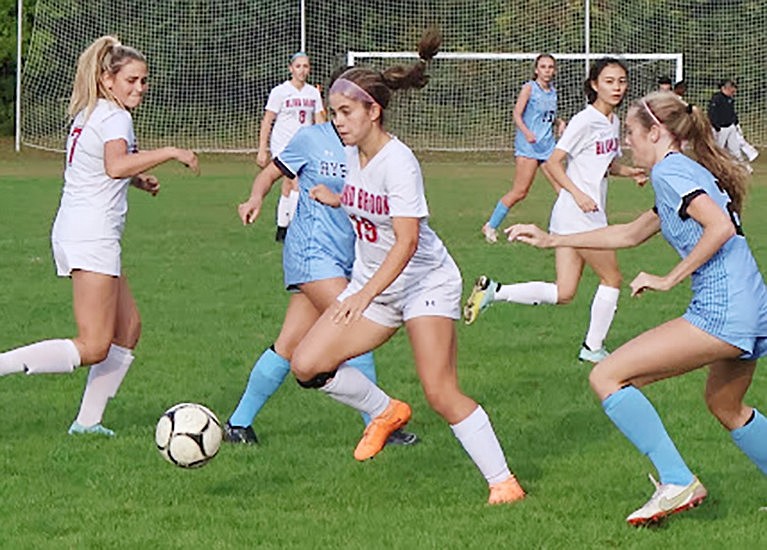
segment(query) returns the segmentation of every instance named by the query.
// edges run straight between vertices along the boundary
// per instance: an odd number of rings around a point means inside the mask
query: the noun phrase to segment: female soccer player
[[[283,253],[284,282],[291,295],[281,332],[273,345],[263,352],[253,367],[246,388],[236,409],[225,426],[225,439],[234,443],[258,443],[252,424],[255,417],[290,372],[290,360],[295,348],[321,314],[332,304],[348,283],[354,258],[354,231],[343,211],[323,205],[308,197],[309,189],[322,182],[335,193],[341,192],[347,171],[347,165],[343,144],[332,121],[299,130],[282,151],[258,175],[254,181],[250,198],[237,208],[243,224],[253,223],[259,216],[264,198],[276,180],[283,176],[299,182],[300,191],[296,213],[285,241]],[[375,382],[376,374],[372,352],[346,361]],[[417,441],[417,436],[400,430],[390,437],[388,443],[409,445]]]
[[[373,418],[353,454],[358,461],[372,458],[382,449],[389,434],[408,423],[412,411],[406,403],[393,399],[358,371],[342,364],[349,358],[371,350],[386,342],[403,323],[406,327],[415,358],[416,368],[431,407],[450,423],[454,433],[490,484],[490,503],[510,502],[524,498],[524,492],[509,469],[485,410],[459,390],[456,369],[457,342],[454,321],[460,316],[461,273],[440,239],[428,226],[428,213],[420,167],[411,150],[384,130],[383,118],[393,90],[423,87],[427,83],[426,64],[436,53],[442,38],[435,30],[425,33],[419,45],[420,62],[408,67],[394,67],[382,72],[361,68],[349,69],[330,88],[330,101],[339,133],[347,146],[348,175],[341,196],[320,185],[313,189],[312,196],[323,203],[340,206],[348,213],[357,235],[356,257],[349,286],[338,297],[338,303],[324,312],[293,354],[292,369],[301,386],[315,388]]]
[[[556,123],[559,136],[564,130],[565,124],[563,120],[557,117],[557,93],[552,81],[556,73],[556,62],[551,54],[540,54],[534,61],[534,79],[523,85],[515,105],[513,115],[517,129],[515,137],[515,171],[512,189],[499,200],[491,216],[481,229],[488,243],[497,243],[497,230],[511,208],[526,197],[530,189],[539,166],[546,172],[545,162],[554,150],[555,142],[553,127]]]
[[[648,331],[621,346],[591,371],[590,381],[608,416],[628,439],[652,461],[660,477],[650,501],[627,517],[629,524],[642,525],[698,505],[708,495],[705,488],[691,472],[668,435],[656,411],[638,387],[709,365],[705,397],[709,409],[730,433],[735,444],[767,475],[767,420],[759,411],[742,403],[754,373],[757,358],[767,355],[767,289],[741,229],[739,216],[745,193],[746,171],[716,145],[706,114],[673,94],[655,92],[632,105],[627,116],[627,140],[637,164],[652,170],[651,179],[655,195],[655,207],[630,223],[569,235],[549,235],[533,226],[512,226],[508,240],[518,240],[540,247],[568,247],[614,249],[636,246],[660,231],[683,259],[664,277],[642,272],[631,282],[632,296],[651,290],[668,291],[690,275],[692,282],[693,299],[684,315]],[[687,142],[698,162],[680,152]]]
[[[74,311],[79,334],[73,339],[46,340],[0,354],[0,375],[21,372],[29,374],[71,372],[80,365],[92,364],[77,418],[68,433],[92,433],[112,436],[113,432],[100,424],[108,399],[115,395],[134,358],[133,352],[140,336],[140,317],[126,277],[121,268],[121,239],[127,211],[127,189],[130,184],[155,196],[161,188],[158,179],[143,172],[174,158],[197,173],[199,161],[192,151],[170,147],[138,152],[130,112],[140,104],[147,89],[148,68],[145,57],[135,49],[121,44],[116,37],[104,36],[92,43],[80,56],[68,112],[73,119],[68,139],[62,198],[52,231],[52,248],[58,275],[72,278]]]
[[[290,79],[272,89],[267,100],[259,134],[259,143],[257,161],[259,167],[264,168],[268,165],[267,142],[272,156],[276,157],[300,128],[325,121],[325,112],[320,93],[316,87],[306,84],[310,69],[310,62],[306,53],[298,52],[292,56],[289,63]],[[295,212],[298,199],[298,185],[295,179],[286,178],[282,185],[282,193],[278,204],[276,241],[284,242],[287,229]]]
[[[593,63],[584,86],[589,105],[572,118],[546,164],[552,179],[559,188],[558,197],[552,209],[549,228],[552,233],[568,234],[606,226],[607,173],[632,177],[643,183],[646,177],[641,169],[624,166],[614,161],[620,154],[619,140],[620,134],[618,117],[613,111],[622,103],[627,87],[627,69],[619,59],[603,58]],[[529,305],[548,304],[566,304],[572,301],[581,278],[584,265],[588,265],[601,280],[592,303],[590,325],[578,356],[580,360],[596,363],[608,356],[604,343],[617,307],[621,277],[615,252],[611,250],[599,250],[564,247],[556,250],[556,283],[532,282],[503,285],[483,275],[478,278],[464,309],[465,324],[472,324],[482,312],[495,301],[506,301]],[[566,157],[567,169],[562,166]]]

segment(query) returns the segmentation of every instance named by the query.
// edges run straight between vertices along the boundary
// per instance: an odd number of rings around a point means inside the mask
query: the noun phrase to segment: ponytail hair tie
[[[686,107],[686,110],[687,114],[692,114],[693,110],[693,104],[689,103],[688,103]]]

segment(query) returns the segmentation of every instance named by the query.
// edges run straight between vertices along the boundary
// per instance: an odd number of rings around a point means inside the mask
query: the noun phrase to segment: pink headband
[[[647,112],[655,123],[660,126],[662,126],[661,122],[652,111],[649,106],[647,102],[643,99],[641,101]]]
[[[361,87],[350,80],[343,78],[338,78],[333,84],[330,90],[329,94],[340,94],[351,99],[367,103],[378,104],[378,102],[366,91]]]

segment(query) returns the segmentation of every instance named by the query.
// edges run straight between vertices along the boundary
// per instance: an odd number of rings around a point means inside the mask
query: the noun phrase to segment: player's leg
[[[448,317],[424,316],[407,320],[406,326],[413,352],[417,371],[427,400],[431,407],[448,422],[454,434],[487,481],[491,489],[490,504],[509,502],[524,498],[524,492],[511,474],[502,450],[488,416],[482,407],[460,390],[457,374],[457,339],[454,321]]]
[[[609,250],[594,250],[580,249],[579,253],[584,260],[594,271],[600,279],[600,283],[592,301],[590,321],[583,345],[579,353],[579,360],[596,363],[604,359],[608,353],[604,346],[604,342],[613,321],[617,307],[622,279],[618,264],[616,252]]]
[[[257,439],[252,427],[254,419],[269,399],[278,389],[290,371],[290,360],[294,349],[319,317],[320,312],[304,293],[296,293],[291,295],[281,330],[276,342],[262,353],[256,361],[251,370],[246,387],[235,410],[227,421],[225,428],[227,441],[242,443],[256,443]]]
[[[118,278],[98,273],[75,269],[72,273],[74,314],[79,334],[73,339],[46,340],[11,350],[0,354],[0,375],[18,372],[25,372],[29,374],[50,373],[68,373],[81,364],[96,364],[105,358],[114,335],[118,290]]]
[[[667,515],[696,506],[706,497],[706,490],[689,469],[668,434],[655,408],[636,387],[654,381],[682,374],[723,358],[735,358],[741,351],[710,335],[680,317],[641,334],[617,349],[594,367],[590,375],[591,386],[601,401],[605,412],[615,425],[637,448],[651,460],[659,475],[660,481],[652,498],[627,518],[628,523],[637,525],[655,521]]]
[[[744,404],[743,399],[751,383],[756,365],[756,361],[747,361],[736,359],[716,361],[710,365],[705,394],[708,408],[725,428],[730,431],[733,441],[749,459],[756,464],[763,474],[767,475],[767,419],[756,409]]]
[[[467,324],[471,324],[493,303],[502,301],[528,305],[553,304],[565,304],[570,302],[574,296],[582,273],[584,261],[575,249],[569,248],[558,248],[555,252],[557,279],[556,283],[540,281],[506,284],[497,282],[484,275],[478,278],[463,308],[464,319]]]
[[[509,210],[517,203],[523,200],[527,195],[532,185],[539,162],[538,160],[527,157],[517,156],[515,159],[515,170],[513,182],[511,190],[500,199],[488,221],[483,226],[482,231],[487,241],[494,244],[497,240],[497,230],[505,218]]]
[[[118,280],[118,293],[115,334],[106,358],[102,361],[91,366],[83,395],[79,412],[68,433],[97,433],[103,435],[115,435],[112,431],[101,426],[102,417],[109,400],[115,396],[134,359],[133,351],[137,344],[141,331],[140,316],[127,280],[123,274]]]
[[[358,412],[368,414],[373,420],[366,429],[363,438],[355,451],[355,459],[360,460],[371,458],[382,449],[391,433],[404,426],[410,418],[410,409],[408,405],[391,398],[369,379],[356,369],[344,364],[347,360],[372,350],[387,341],[396,332],[396,327],[382,325],[364,317],[348,324],[333,322],[333,307],[324,313],[302,341],[294,353],[291,367],[301,387],[319,389],[337,401],[355,408]]]

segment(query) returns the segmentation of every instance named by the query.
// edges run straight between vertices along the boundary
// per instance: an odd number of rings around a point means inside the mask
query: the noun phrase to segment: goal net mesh
[[[33,32],[25,58],[22,81],[22,140],[25,145],[61,150],[67,126],[66,109],[78,54],[98,36],[110,33],[147,54],[150,67],[150,90],[134,117],[142,148],[171,144],[202,150],[233,151],[253,150],[257,145],[259,124],[270,88],[288,78],[287,65],[290,55],[304,46],[312,60],[311,84],[323,84],[332,70],[347,60],[348,52],[412,52],[424,27],[439,24],[444,36],[442,52],[535,53],[539,52],[635,54],[648,54],[647,59],[626,59],[630,70],[629,101],[655,88],[659,76],[676,77],[676,61],[652,58],[651,54],[682,54],[688,100],[705,109],[721,78],[737,79],[736,107],[746,138],[758,145],[767,145],[767,94],[763,94],[763,70],[760,62],[767,53],[767,44],[762,37],[767,24],[767,13],[760,0],[721,2],[682,0],[619,2],[592,0],[587,35],[584,1],[529,0],[525,2],[434,0],[369,0],[361,3],[344,0],[164,0],[37,0]],[[512,109],[521,85],[532,77],[532,59],[455,59],[439,57],[430,66],[431,81],[425,89],[395,95],[387,115],[387,128],[417,149],[511,150],[514,131]],[[560,113],[565,119],[583,107],[584,59],[559,58],[556,84],[560,99]],[[354,63],[380,67],[414,61],[410,58],[357,57]]]

